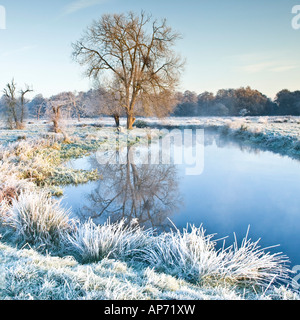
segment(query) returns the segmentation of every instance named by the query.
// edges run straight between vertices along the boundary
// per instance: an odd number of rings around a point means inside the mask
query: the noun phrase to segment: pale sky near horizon
[[[190,90],[199,93],[206,91],[215,92],[223,88],[236,88],[248,85],[272,98],[282,89],[300,90],[300,31],[292,28],[292,7],[300,4],[300,0],[154,0],[35,0],[0,0],[0,4],[6,8],[6,30],[0,30],[0,91],[13,77],[18,85],[22,87],[26,83],[32,86],[35,94],[41,93],[47,97],[62,91],[86,91],[92,86],[83,75],[84,69],[71,60],[72,49],[70,44],[79,39],[84,29],[95,19],[100,18],[102,14],[134,11],[138,13],[143,9],[158,18],[167,18],[168,24],[184,36],[178,43],[175,49],[188,61],[182,78],[180,90]]]

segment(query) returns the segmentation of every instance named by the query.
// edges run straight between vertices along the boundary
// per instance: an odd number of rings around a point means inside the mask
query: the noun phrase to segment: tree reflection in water
[[[99,161],[99,156],[107,158],[107,154],[103,152],[91,158],[91,164],[93,168],[97,168],[102,177],[98,184],[96,189],[88,195],[88,206],[83,207],[81,211],[81,215],[83,219],[91,218],[97,223],[102,223],[110,219],[111,223],[124,219],[129,223],[136,223],[147,228],[153,228],[161,231],[168,229],[171,225],[170,220],[180,207],[182,203],[178,185],[178,175],[176,165],[154,164],[143,164],[148,161],[140,161],[136,155],[134,148],[129,146],[121,152],[116,151],[111,153],[106,164],[102,165],[103,161]],[[148,157],[147,149],[141,150],[141,156]],[[115,161],[116,157],[119,161]]]

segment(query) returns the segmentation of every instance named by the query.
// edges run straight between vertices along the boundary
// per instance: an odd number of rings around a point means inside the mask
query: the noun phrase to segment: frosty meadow
[[[107,0],[86,0],[44,1],[39,7],[32,1],[3,1],[0,5],[0,72],[0,240],[0,300],[300,300],[300,210],[300,89],[299,68],[300,4],[292,6],[285,1],[254,1],[232,0],[200,1],[188,0],[175,4],[170,0],[153,0],[143,4],[137,1]],[[109,303],[103,314],[126,316],[196,313],[192,305],[178,308],[166,305],[144,309]],[[247,11],[247,24],[243,17]]]
[[[129,225],[123,221],[98,225],[91,220],[79,221],[70,217],[72,211],[51,196],[62,186],[72,184],[78,185],[101,179],[102,171],[97,172],[66,167],[66,161],[96,153],[99,162],[100,148],[114,155],[123,148],[116,151],[112,137],[119,137],[118,143],[127,150],[138,146],[142,149],[155,146],[155,142],[167,145],[173,140],[175,154],[177,140],[179,151],[188,150],[183,160],[197,147],[196,130],[192,136],[190,131],[165,131],[157,129],[135,129],[136,136],[116,128],[95,126],[93,120],[76,125],[71,121],[65,129],[69,138],[67,142],[62,134],[55,135],[49,134],[49,124],[33,123],[24,132],[29,138],[18,139],[19,132],[2,130],[0,154],[1,189],[4,199],[0,206],[0,232],[2,236],[0,248],[0,258],[5,263],[0,267],[1,283],[0,298],[10,297],[14,299],[81,299],[187,299],[260,299],[279,298],[298,299],[298,295],[280,284],[288,284],[293,276],[287,265],[287,258],[279,253],[270,254],[246,236],[241,244],[236,243],[219,249],[213,235],[206,233],[204,229],[192,225],[185,229],[157,235],[153,229],[144,229],[135,224]],[[232,119],[230,125],[222,119],[194,119],[188,122],[184,119],[180,122],[190,126],[197,123],[196,127],[215,127],[220,123],[219,132],[235,135],[241,139],[252,137],[266,142],[277,145],[279,141],[286,141],[281,134],[277,139],[262,132],[257,136],[257,127],[261,126],[262,130],[290,128],[298,123],[280,123],[249,120]],[[141,179],[148,178],[149,171],[144,172],[129,159],[127,168],[132,168],[136,177],[127,184],[135,191],[142,189]],[[202,134],[200,129],[198,133],[198,156],[202,157]],[[117,181],[116,187],[119,194],[122,181]],[[169,127],[174,122],[176,128],[178,119],[169,120]],[[297,145],[298,139],[293,140],[289,137],[288,141]],[[151,203],[151,198],[145,197],[145,204]],[[31,250],[23,249],[26,244],[30,244]],[[146,193],[135,193],[143,198]],[[62,281],[69,286],[61,286]]]

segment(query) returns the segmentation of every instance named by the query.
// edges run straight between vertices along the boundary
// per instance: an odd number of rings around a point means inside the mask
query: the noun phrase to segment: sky
[[[5,8],[6,29],[0,30],[0,91],[13,77],[20,88],[28,84],[34,89],[33,95],[41,93],[47,97],[63,91],[88,91],[92,84],[84,75],[84,69],[72,60],[72,42],[79,40],[86,27],[106,13],[121,13],[131,11],[139,13],[143,10],[157,18],[166,18],[171,27],[182,34],[183,38],[178,42],[175,49],[186,61],[185,71],[182,76],[179,90],[183,91],[187,90],[194,91],[199,94],[205,91],[216,93],[219,89],[237,88],[249,86],[260,91],[273,99],[280,90],[287,89],[292,91],[300,90],[300,29],[293,28],[292,20],[296,15],[291,13],[294,5],[300,5],[300,0],[150,0],[0,0],[0,7]]]

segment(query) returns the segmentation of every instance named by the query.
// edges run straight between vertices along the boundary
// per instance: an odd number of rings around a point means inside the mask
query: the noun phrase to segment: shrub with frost
[[[211,240],[213,236],[205,236],[204,229],[193,227],[190,233],[186,230],[181,234],[179,230],[175,232],[164,233],[159,236],[152,242],[152,246],[144,248],[140,253],[140,257],[141,261],[147,262],[149,266],[153,267],[157,270],[192,281],[199,281],[201,275],[211,271],[212,261],[216,261],[217,253],[214,249],[214,244]]]
[[[79,224],[75,232],[74,232],[68,236],[69,249],[76,257],[80,262],[84,263],[97,262],[105,258],[124,260],[134,258],[136,252],[150,244],[152,240],[151,231],[145,231],[138,226],[126,225],[124,220],[112,225],[109,221],[103,225],[96,225],[91,219],[83,224]]]
[[[69,212],[60,207],[60,202],[52,199],[46,191],[34,192],[22,192],[16,201],[14,199],[8,211],[6,224],[14,230],[14,234],[18,242],[28,243],[35,246],[53,247],[54,246],[59,247],[73,227],[73,224],[69,217]]]
[[[99,226],[90,221],[78,226],[77,230],[69,236],[69,250],[80,262],[85,263],[97,262],[107,258],[130,262],[134,265],[139,264],[192,283],[207,285],[229,285],[250,287],[255,286],[262,288],[268,288],[271,284],[279,282],[288,282],[290,271],[286,266],[287,258],[280,254],[271,254],[260,248],[258,242],[253,242],[246,236],[241,245],[235,244],[228,248],[217,249],[217,242],[213,240],[214,235],[206,235],[203,227],[197,228],[193,225],[182,232],[178,230],[156,235],[149,231],[145,231],[139,227],[126,226],[124,221],[113,224],[109,223]]]
[[[260,124],[262,124],[267,125],[269,122],[269,117],[259,117],[258,122]]]
[[[194,284],[219,286],[254,287],[264,288],[265,291],[272,285],[278,282],[288,282],[290,272],[286,266],[287,258],[280,254],[272,254],[267,252],[259,247],[259,242],[253,242],[246,237],[239,247],[236,241],[230,248],[217,249],[217,242],[213,240],[214,235],[207,235],[202,227],[198,228],[192,226],[182,231],[176,230],[158,235],[154,234],[153,230],[145,230],[137,225],[126,225],[124,220],[113,224],[108,222],[103,225],[97,225],[91,220],[85,223],[75,222],[69,218],[68,212],[61,208],[60,203],[50,197],[48,193],[42,192],[22,192],[19,197],[6,207],[5,224],[11,227],[18,243],[23,244],[28,243],[40,249],[46,248],[52,252],[61,253],[74,256],[81,264],[98,262],[108,259],[123,261],[134,267],[149,268],[186,281]]]
[[[279,254],[271,254],[267,252],[259,247],[259,242],[253,242],[246,237],[239,248],[237,243],[226,249],[217,250],[216,246],[217,242],[212,241],[213,235],[206,235],[202,227],[198,228],[191,226],[191,230],[185,229],[182,233],[178,230],[160,235],[152,242],[152,246],[144,249],[140,252],[140,259],[157,270],[195,283],[208,283],[212,284],[221,283],[228,283],[232,285],[238,285],[267,287],[272,283],[280,281],[287,281],[290,272],[286,266],[287,258]]]

